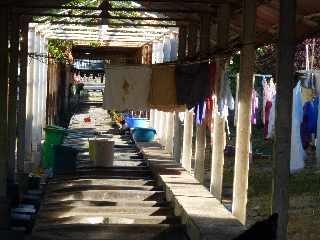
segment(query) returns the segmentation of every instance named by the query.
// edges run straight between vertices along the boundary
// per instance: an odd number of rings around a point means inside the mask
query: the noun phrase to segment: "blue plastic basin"
[[[150,142],[154,140],[156,132],[156,130],[152,128],[143,128],[137,127],[136,129],[135,127],[132,133],[133,135],[133,139],[138,142]]]
[[[129,119],[128,117],[126,121],[127,123],[129,128],[146,128],[147,126],[147,122],[148,118],[135,118],[129,117]]]

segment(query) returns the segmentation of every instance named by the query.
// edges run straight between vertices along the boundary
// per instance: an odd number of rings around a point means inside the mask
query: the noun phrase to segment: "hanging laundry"
[[[209,83],[208,63],[196,63],[194,64],[178,64],[176,67],[176,87],[177,103],[180,105],[187,105],[187,108],[190,109],[195,106],[200,102],[203,102],[207,97],[211,96],[210,81]]]
[[[170,51],[171,49],[170,54],[170,60],[172,61],[176,61],[177,59],[177,39],[175,35],[172,35],[170,38],[170,42],[171,46]]]
[[[212,116],[212,114],[214,110],[214,104],[213,97],[208,97],[205,102],[206,106],[205,117],[206,125],[210,130],[212,122],[213,121]]]
[[[196,118],[196,124],[200,125],[204,122],[206,115],[206,101],[199,103],[195,108],[194,110]]]
[[[170,39],[167,37],[165,37],[163,41],[163,62],[170,62],[171,60],[171,46]]]
[[[301,123],[303,120],[303,112],[301,94],[301,84],[299,81],[293,91],[292,117],[291,139],[291,155],[290,168],[291,172],[293,172],[304,168],[304,162],[306,155],[302,145],[300,134],[300,129]]]
[[[315,94],[318,96],[320,96],[320,72],[318,71],[314,71],[315,87]]]
[[[276,115],[275,111],[276,105],[276,95],[275,95],[272,100],[271,104],[271,108],[269,112],[269,117],[267,127],[268,127],[267,134],[267,138],[270,139],[274,137],[275,120],[275,115]]]
[[[301,86],[302,103],[303,107],[304,106],[306,102],[312,101],[315,96],[315,91],[313,90],[315,89],[307,88]]]
[[[218,105],[218,111],[220,115],[226,118],[227,118],[229,114],[228,112],[229,108],[230,110],[234,110],[234,99],[231,92],[229,78],[229,72],[227,71],[225,71],[224,78],[220,85],[220,92],[217,103]]]
[[[303,106],[303,119],[301,125],[300,132],[302,144],[304,149],[306,149],[309,145],[311,142],[312,138],[312,134],[316,135],[317,121],[316,109],[313,102],[314,101],[307,101]]]
[[[265,109],[264,113],[265,111],[264,118],[265,116],[264,133],[264,138],[267,139],[268,139],[268,131],[269,119],[270,113],[272,106],[272,101],[267,101],[266,104]]]
[[[131,110],[143,110],[148,109],[148,102],[150,86],[151,74],[151,67],[148,65],[107,65],[106,70],[106,79],[104,97],[104,109],[112,109],[120,111]]]
[[[256,123],[257,125],[257,113],[259,106],[259,99],[256,91],[254,90],[252,91],[251,110],[251,123],[255,125]]]
[[[297,72],[296,75],[296,79],[299,79],[300,81],[301,87],[312,89],[315,89],[316,87],[315,81],[315,77],[313,73],[308,71],[309,72],[304,71],[302,72]]]
[[[175,65],[152,65],[152,74],[150,88],[149,100],[150,108],[156,109],[162,111],[168,112],[179,111],[185,111],[185,106],[177,105],[176,86],[176,79],[175,72],[176,70]]]

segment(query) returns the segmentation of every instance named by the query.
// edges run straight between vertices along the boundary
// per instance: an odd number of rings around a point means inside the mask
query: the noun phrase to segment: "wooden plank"
[[[250,140],[251,130],[251,101],[253,84],[253,80],[255,57],[255,36],[256,6],[256,0],[243,0],[242,36],[241,60],[240,65],[240,79],[238,97],[239,95],[238,110],[238,115],[235,160],[235,169],[233,186],[234,188],[232,210],[233,215],[239,219],[241,223],[245,224],[246,220],[247,191],[248,187],[249,157]]]
[[[291,131],[291,125],[292,97],[292,85],[294,77],[295,30],[296,28],[296,0],[280,0],[280,16],[279,53],[278,71],[277,92],[276,111],[275,130],[274,155],[274,168],[273,191],[272,211],[279,214],[278,229],[278,235],[277,239],[287,239],[288,212],[289,202],[288,185],[289,181],[290,167]]]

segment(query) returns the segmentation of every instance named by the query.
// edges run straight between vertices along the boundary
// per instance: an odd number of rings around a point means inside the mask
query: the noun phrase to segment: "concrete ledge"
[[[164,187],[167,200],[171,202],[174,208],[175,215],[180,216],[183,224],[186,224],[187,228],[187,233],[191,240],[231,240],[240,234],[245,228],[215,197],[191,175],[177,163],[173,159],[170,154],[166,153],[161,145],[155,142],[153,143],[137,143],[137,145],[144,154],[149,163],[155,177],[156,177],[158,184]]]

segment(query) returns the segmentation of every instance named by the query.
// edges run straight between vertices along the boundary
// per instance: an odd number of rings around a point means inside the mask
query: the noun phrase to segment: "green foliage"
[[[91,41],[89,44],[90,47],[95,47],[96,48],[102,46],[102,42],[100,41]]]
[[[65,53],[66,51],[71,49],[73,45],[73,43],[72,41],[56,39],[50,39],[48,42],[48,51],[51,56],[52,57],[57,61],[62,62],[66,60],[65,57]]]

